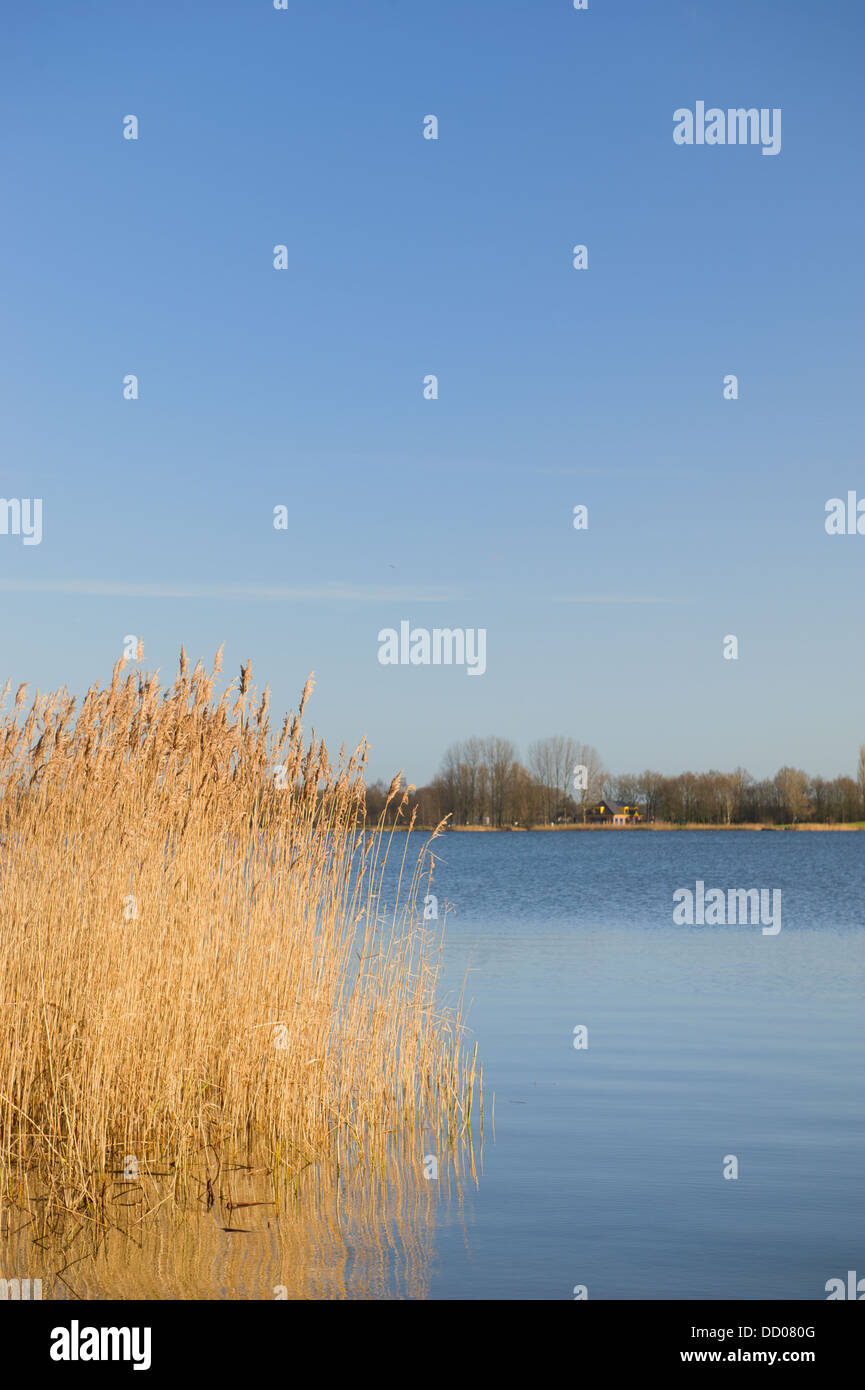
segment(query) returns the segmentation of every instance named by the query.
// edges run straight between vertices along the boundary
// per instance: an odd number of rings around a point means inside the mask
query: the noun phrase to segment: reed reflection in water
[[[437,1178],[424,1176],[434,1166],[421,1155],[390,1153],[374,1165],[357,1162],[341,1169],[308,1167],[294,1179],[275,1178],[263,1169],[238,1165],[223,1169],[195,1207],[184,1210],[174,1199],[174,1182],[142,1173],[138,1182],[116,1181],[104,1207],[104,1221],[70,1214],[59,1222],[37,1193],[0,1208],[0,1274],[8,1278],[42,1278],[42,1299],[199,1300],[423,1299],[428,1295],[438,1213],[446,1207],[448,1222],[461,1221],[463,1188],[478,1181],[476,1158],[470,1144],[437,1158]]]

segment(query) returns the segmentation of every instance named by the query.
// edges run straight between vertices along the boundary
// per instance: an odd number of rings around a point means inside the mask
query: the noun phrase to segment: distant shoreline
[[[470,825],[466,826],[445,826],[446,833],[489,833],[566,832],[635,833],[665,831],[675,832],[683,830],[690,831],[845,832],[865,831],[865,822],[825,823],[801,823],[794,825],[772,825],[760,823],[744,823],[720,824],[697,822],[680,823],[656,821],[648,824],[621,826],[576,823],[559,825],[504,826],[500,827]],[[386,828],[404,832],[409,828],[403,824]],[[413,830],[431,831],[436,827],[416,825]]]

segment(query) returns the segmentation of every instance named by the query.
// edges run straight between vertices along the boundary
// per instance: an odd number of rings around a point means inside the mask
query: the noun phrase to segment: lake
[[[475,1163],[455,1174],[442,1154],[437,1179],[425,1179],[421,1163],[374,1174],[303,1180],[295,1205],[242,1209],[230,1222],[216,1209],[179,1219],[163,1210],[133,1242],[113,1235],[98,1256],[69,1271],[52,1297],[571,1299],[582,1286],[590,1300],[825,1299],[826,1280],[865,1268],[863,1021],[863,833],[605,832],[448,833],[437,841],[433,890],[447,913],[442,985],[453,998],[465,978],[468,1019],[484,1070],[485,1132]],[[701,881],[709,888],[781,889],[782,929],[772,936],[755,925],[686,926],[673,922],[673,893]],[[253,1177],[238,1173],[235,1201],[262,1194]],[[19,1245],[17,1269],[37,1275],[37,1269]]]
[[[466,1233],[449,1223],[439,1234],[433,1297],[568,1298],[582,1284],[591,1299],[820,1299],[827,1279],[863,1264],[863,1112],[862,1023],[865,840],[857,833],[626,832],[445,835],[435,885],[458,909],[448,924],[448,967],[453,972],[470,955],[471,1020],[484,1057],[487,1085],[496,1092],[496,1138],[485,1146],[483,1178],[463,1209]],[[709,887],[781,889],[782,929],[765,936],[760,926],[675,926],[672,893],[701,879]],[[574,1050],[573,1028],[588,1029],[588,1048]],[[738,1158],[738,1179],[722,1176],[726,1156]]]

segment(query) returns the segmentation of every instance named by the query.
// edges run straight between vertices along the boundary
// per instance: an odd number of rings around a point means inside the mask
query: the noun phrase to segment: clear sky
[[[142,634],[146,663],[172,678],[180,645],[209,662],[224,639],[227,676],[249,657],[279,716],[316,671],[311,720],[330,743],[371,741],[371,775],[428,781],[449,742],[469,734],[502,734],[519,746],[557,732],[594,744],[612,771],[746,766],[759,777],[788,762],[827,776],[852,772],[865,731],[862,612],[865,536],[827,536],[825,502],[865,488],[863,460],[863,37],[862,0],[593,1],[581,12],[568,0],[369,0],[359,3],[173,0],[112,4],[8,6],[2,18],[3,331],[0,496],[43,499],[42,543],[0,534],[0,675],[45,690],[107,680],[127,634]],[[379,664],[378,631],[401,624],[487,629],[487,670]],[[782,109],[782,147],[675,145],[672,113],[695,105]],[[589,507],[589,530],[572,528],[574,505]],[[724,375],[738,375],[739,399],[723,399]],[[739,637],[739,660],[722,658],[725,635]],[[138,375],[139,399],[123,400],[125,375]],[[273,269],[274,245],[288,246],[289,269]],[[139,117],[138,141],[122,138],[127,114]],[[439,140],[422,138],[426,115],[438,116]],[[575,244],[588,246],[588,269],[572,268]],[[423,399],[425,375],[438,376],[439,399]],[[274,530],[273,508],[288,506],[288,530]]]

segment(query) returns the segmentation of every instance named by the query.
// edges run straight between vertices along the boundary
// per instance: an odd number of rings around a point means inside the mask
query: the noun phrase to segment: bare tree
[[[646,808],[647,819],[653,820],[660,811],[659,800],[665,780],[662,774],[650,770],[646,770],[639,779],[639,789]]]
[[[534,776],[522,764],[516,763],[511,783],[511,793],[507,810],[508,820],[523,825],[536,824],[543,817],[542,800],[542,793]]]
[[[530,744],[528,770],[519,763],[514,745],[503,737],[475,737],[453,744],[446,752],[438,778],[414,797],[426,820],[437,820],[449,813],[456,825],[550,822],[563,818],[585,817],[588,805],[600,799],[645,803],[648,819],[715,824],[804,821],[849,822],[865,819],[865,744],[860,745],[856,777],[839,777],[830,782],[793,767],[782,767],[774,777],[756,782],[742,766],[730,774],[714,769],[704,773],[683,772],[669,776],[648,770],[636,777],[626,773],[612,779],[593,746],[559,734]],[[387,794],[383,784],[373,784],[367,790],[367,815],[378,814]]]
[[[552,821],[555,794],[554,765],[550,739],[541,739],[531,744],[529,750],[529,768],[539,788],[542,820],[545,825]]]
[[[475,824],[479,822],[484,786],[484,757],[483,740],[473,737],[454,744],[447,749],[443,759],[440,775],[440,779],[445,789],[455,821],[462,824]]]
[[[532,744],[529,751],[529,766],[541,788],[545,822],[549,823],[565,808],[569,799],[574,799],[584,819],[587,804],[601,797],[607,773],[595,749],[570,737],[559,735],[540,740]]]
[[[493,736],[482,741],[484,766],[486,773],[486,789],[488,800],[490,824],[499,827],[506,821],[506,809],[510,800],[517,767],[516,750],[514,746],[509,740]]]
[[[641,794],[641,788],[640,779],[632,774],[620,774],[615,781],[615,799],[622,804],[630,804],[639,802]]]
[[[774,785],[776,792],[776,806],[780,819],[787,821],[797,821],[807,817],[809,806],[807,793],[808,789],[808,776],[803,771],[790,767],[784,767],[778,771],[774,780]]]
[[[573,751],[573,763],[571,769],[571,780],[570,793],[576,801],[581,819],[585,821],[587,807],[601,798],[605,783],[608,779],[608,773],[597,751],[593,746],[577,742]],[[581,769],[579,777],[575,774]]]

